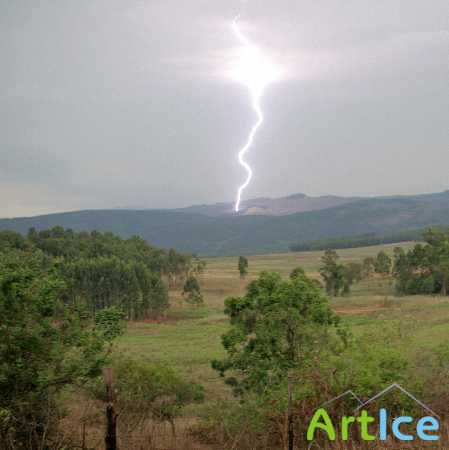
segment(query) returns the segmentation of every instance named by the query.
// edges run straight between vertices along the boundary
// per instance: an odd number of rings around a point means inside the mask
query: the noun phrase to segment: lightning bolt
[[[253,145],[255,137],[259,128],[263,124],[264,120],[263,112],[260,104],[264,83],[257,82],[257,80],[248,80],[247,86],[250,89],[252,108],[255,112],[257,117],[257,121],[253,126],[251,130],[246,143],[240,150],[238,154],[238,160],[240,165],[245,169],[247,176],[243,184],[238,188],[237,197],[234,208],[235,212],[239,212],[240,208],[241,199],[243,191],[247,188],[250,183],[253,176],[253,172],[250,166],[245,160],[245,155]],[[258,50],[241,31],[238,24],[240,18],[240,14],[232,21],[232,28],[235,35],[249,53],[259,52]]]

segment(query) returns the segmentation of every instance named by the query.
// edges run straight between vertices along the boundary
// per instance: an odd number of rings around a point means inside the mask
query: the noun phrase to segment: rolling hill
[[[4,219],[0,220],[0,229],[10,229],[24,233],[31,227],[43,229],[58,225],[76,230],[89,230],[110,231],[126,237],[136,234],[140,235],[156,246],[165,247],[173,247],[183,251],[195,252],[204,255],[227,255],[250,254],[287,251],[292,243],[308,242],[337,237],[361,235],[367,233],[382,234],[422,228],[431,225],[449,225],[449,191],[440,193],[412,196],[374,198],[355,200],[345,204],[315,211],[310,211],[286,215],[225,215],[215,216],[176,210],[95,210],[46,215],[28,218]]]
[[[300,193],[284,197],[276,198],[269,198],[263,197],[241,201],[241,211],[237,215],[288,215],[301,212],[313,211],[320,210],[343,205],[359,200],[361,198],[351,197],[341,197],[329,195],[325,196],[313,197]],[[218,203],[209,205],[195,205],[185,208],[176,210],[182,212],[203,214],[208,216],[215,217],[226,215],[236,215],[233,203]]]

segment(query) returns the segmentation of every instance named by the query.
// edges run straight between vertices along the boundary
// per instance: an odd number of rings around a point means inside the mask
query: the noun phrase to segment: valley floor
[[[184,303],[179,292],[171,292],[172,308],[165,319],[157,322],[143,322],[131,324],[126,335],[120,340],[120,349],[126,353],[158,363],[166,363],[182,373],[188,378],[205,385],[208,402],[230,396],[227,388],[210,366],[211,359],[222,357],[221,335],[226,331],[228,321],[223,312],[224,299],[229,296],[244,295],[246,284],[257,277],[262,270],[278,272],[286,278],[294,267],[302,266],[311,277],[319,278],[318,270],[323,252],[302,252],[249,257],[249,274],[243,281],[239,276],[236,257],[216,258],[207,258],[207,268],[201,279],[205,303],[204,307],[196,308]],[[449,334],[449,299],[436,296],[395,297],[393,281],[390,277],[374,276],[354,286],[350,296],[331,300],[333,308],[342,319],[350,325],[354,335],[370,332],[381,335],[387,326],[392,325],[408,339],[407,351],[413,354],[446,341]],[[375,256],[381,249],[392,255],[394,244],[337,251],[343,262],[361,261],[368,256]],[[196,408],[203,408],[207,405],[193,407],[187,414],[193,417],[197,414]],[[413,244],[400,244],[404,247],[409,247]]]
[[[122,441],[122,448],[178,450],[210,450],[215,447],[191,437],[190,427],[197,422],[199,416],[218,401],[231,398],[231,393],[217,374],[211,369],[211,360],[224,356],[220,337],[228,329],[228,318],[223,314],[224,299],[229,296],[243,295],[248,282],[256,278],[261,271],[276,271],[286,278],[294,267],[302,266],[310,276],[317,278],[323,252],[304,252],[249,257],[249,275],[244,279],[240,279],[237,267],[237,257],[207,258],[207,267],[201,279],[205,303],[203,307],[193,307],[183,302],[180,291],[171,291],[171,307],[166,317],[158,321],[129,323],[127,332],[119,341],[118,350],[126,355],[156,363],[167,364],[189,380],[197,382],[205,387],[206,403],[188,407],[182,418],[178,419],[176,436],[172,434],[169,428],[157,424],[157,429],[150,428],[146,435],[136,434]],[[331,300],[332,307],[345,323],[349,324],[354,336],[370,333],[382,339],[387,330],[394,329],[399,338],[399,342],[405,341],[403,350],[410,360],[447,341],[449,334],[449,299],[437,296],[396,297],[392,277],[373,276],[354,286],[350,296]],[[95,415],[88,427],[88,441],[91,448],[103,448],[103,407],[92,405]],[[337,251],[343,262],[360,261],[383,250],[392,255],[394,245],[370,247]],[[79,411],[74,410],[71,420],[76,433],[80,433],[80,421],[75,420],[78,412],[80,417],[88,406],[77,401]],[[413,244],[400,244],[404,247],[409,247]],[[146,440],[150,435],[151,443]]]

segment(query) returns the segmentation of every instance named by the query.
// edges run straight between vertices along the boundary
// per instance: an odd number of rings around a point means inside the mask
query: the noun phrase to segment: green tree
[[[258,279],[250,283],[245,296],[227,298],[225,302],[225,313],[230,317],[231,329],[223,337],[222,341],[227,354],[226,359],[213,361],[212,367],[226,378],[226,382],[234,387],[236,393],[242,394],[247,391],[264,392],[266,388],[285,382],[288,371],[303,369],[309,364],[317,350],[326,347],[332,334],[329,329],[338,325],[337,318],[330,309],[327,298],[314,282],[298,271],[289,281],[282,280],[279,274],[271,273],[262,273]]]
[[[395,259],[394,263],[393,274],[396,280],[396,287],[399,293],[404,294],[421,294],[439,293],[442,295],[448,295],[449,279],[449,230],[434,230],[430,229],[424,235],[426,245],[417,244],[408,252],[398,249],[395,250]]]
[[[190,255],[185,255],[177,253],[174,249],[170,249],[167,254],[166,259],[164,266],[164,272],[167,276],[169,281],[169,286],[176,286],[179,281],[185,280],[189,273],[191,269],[191,265],[192,259]]]
[[[408,256],[402,247],[396,247],[394,248],[393,271],[393,276],[396,280],[396,289],[398,293],[402,294],[407,292],[407,286],[410,279],[413,273],[413,269]]]
[[[343,274],[343,284],[342,295],[349,295],[352,285],[357,282],[361,280],[361,265],[357,263],[349,263],[343,266],[342,270]]]
[[[303,268],[299,266],[295,268],[294,268],[290,274],[290,279],[293,280],[298,278],[302,278],[306,277],[306,274]]]
[[[424,238],[427,243],[425,249],[424,264],[431,272],[435,274],[441,286],[441,295],[445,296],[448,294],[449,280],[449,230],[444,231],[438,230],[431,230],[431,229],[424,233]]]
[[[3,252],[11,250],[30,250],[33,246],[31,242],[30,242],[20,234],[16,232],[12,231],[4,230],[6,231],[0,231],[0,252]]]
[[[248,267],[249,265],[248,260],[246,257],[242,256],[240,256],[238,260],[238,267],[239,273],[241,278],[243,278],[247,275],[248,271]]]
[[[95,314],[101,309],[115,306],[126,312],[127,319],[140,319],[159,314],[169,307],[168,293],[158,273],[151,272],[144,263],[123,260],[115,256],[106,257],[102,256],[94,258],[83,258],[61,263],[61,273],[67,283],[66,301],[71,304],[84,304]]]
[[[58,400],[58,394],[69,386],[79,385],[98,375],[106,360],[105,335],[97,331],[83,310],[65,306],[59,300],[64,284],[54,270],[46,270],[43,254],[3,254],[0,263],[0,414],[4,420],[0,420],[0,441],[5,449],[23,448],[29,450],[53,448],[50,444],[56,440],[58,420],[62,412]]]
[[[201,291],[200,285],[196,277],[192,275],[186,279],[184,284],[183,291],[183,295],[188,303],[196,305],[200,305],[203,304],[203,297]]]
[[[380,251],[377,255],[376,259],[375,260],[374,267],[375,271],[377,274],[386,275],[390,274],[391,270],[392,262],[391,258],[383,251]]]
[[[338,296],[345,287],[345,283],[346,285],[348,280],[347,281],[346,271],[343,265],[338,262],[339,258],[338,254],[333,250],[328,249],[325,253],[322,258],[322,265],[319,271],[321,275],[324,280],[327,293],[331,296]]]
[[[150,315],[158,315],[166,311],[170,306],[169,302],[168,291],[159,274],[150,272],[146,282],[148,286],[148,290],[146,292],[144,289],[144,310],[147,316]]]

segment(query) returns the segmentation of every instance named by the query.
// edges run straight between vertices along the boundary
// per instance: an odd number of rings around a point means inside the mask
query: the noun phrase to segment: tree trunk
[[[105,450],[117,450],[116,424],[117,415],[114,410],[114,405],[108,404],[106,408],[106,418],[107,422],[105,440]]]
[[[289,379],[288,386],[288,450],[293,450],[294,448],[294,430],[293,425],[294,425],[293,421],[292,402],[292,385],[290,380]]]
[[[107,400],[106,411],[106,423],[105,446],[105,450],[117,450],[117,435],[116,431],[117,427],[117,415],[115,411],[114,404],[115,399],[113,377],[113,373],[111,368],[109,368],[104,370],[104,379],[105,383]]]
[[[447,294],[447,287],[448,281],[446,276],[443,276],[442,283],[441,294],[442,296],[446,296]]]

